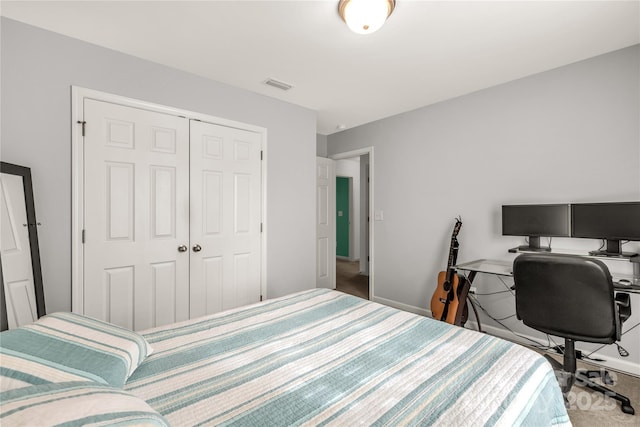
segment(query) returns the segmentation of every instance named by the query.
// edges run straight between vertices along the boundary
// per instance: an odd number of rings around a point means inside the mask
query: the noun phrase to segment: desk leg
[[[470,284],[472,284],[476,276],[477,272],[475,271],[471,271],[468,276],[468,280]]]
[[[475,315],[477,323],[478,328],[478,332],[483,332],[481,328],[481,323],[480,321],[478,312],[476,307],[472,299],[468,296],[467,299],[469,303],[470,303]]]
[[[470,303],[475,315],[478,327],[478,331],[482,333],[480,318],[479,320],[479,315],[476,307],[472,299],[467,295],[467,299],[468,303]],[[473,282],[476,276],[477,272],[472,270],[469,274],[467,279],[469,283],[469,287]]]
[[[454,325],[463,327],[466,322],[468,318],[468,308],[467,303],[468,297],[468,293],[470,286],[469,280],[463,277],[459,277],[460,281],[457,294],[458,301],[463,303],[458,304],[458,305],[454,320]]]

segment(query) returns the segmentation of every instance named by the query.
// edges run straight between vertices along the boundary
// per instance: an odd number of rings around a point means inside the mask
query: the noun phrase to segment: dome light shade
[[[340,0],[338,10],[340,15],[350,29],[354,32],[360,34],[369,34],[374,32],[381,28],[394,9],[395,5],[395,0]]]

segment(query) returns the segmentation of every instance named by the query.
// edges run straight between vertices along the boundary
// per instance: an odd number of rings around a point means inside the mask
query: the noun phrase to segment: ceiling
[[[317,132],[326,135],[373,121],[615,50],[640,43],[640,1],[435,1],[397,0],[396,8],[384,27],[374,34],[363,36],[350,32],[337,13],[337,1],[241,1],[41,1],[1,1],[0,14],[13,19],[311,109],[317,112]],[[268,77],[294,85],[288,92],[263,84]]]

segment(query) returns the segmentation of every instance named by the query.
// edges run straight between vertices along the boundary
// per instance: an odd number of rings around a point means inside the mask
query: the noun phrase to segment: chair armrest
[[[631,312],[630,295],[626,293],[619,292],[615,294],[615,302],[618,308],[618,311],[620,318],[622,324],[625,321],[631,316]]]

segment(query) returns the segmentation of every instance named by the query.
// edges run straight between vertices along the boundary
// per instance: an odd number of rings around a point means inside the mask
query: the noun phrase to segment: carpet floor
[[[608,369],[614,384],[605,386],[618,393],[626,396],[635,410],[635,415],[626,414],[621,411],[619,402],[575,383],[568,395],[569,406],[568,413],[574,427],[619,426],[640,426],[640,378]],[[578,369],[600,370],[600,366],[586,362],[578,361],[577,365]],[[552,355],[555,359],[561,362],[561,355]],[[599,379],[593,381],[602,384]]]

